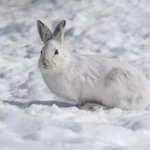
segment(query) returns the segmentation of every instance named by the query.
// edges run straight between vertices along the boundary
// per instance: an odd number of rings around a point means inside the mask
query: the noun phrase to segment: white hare
[[[145,76],[139,71],[127,63],[125,63],[116,59],[107,58],[97,54],[95,55],[88,55],[76,53],[64,47],[63,40],[64,32],[64,28],[66,24],[65,20],[61,21],[56,28],[53,35],[47,26],[38,20],[37,22],[37,26],[40,37],[44,44],[40,57],[38,66],[41,72],[43,78],[45,82],[51,91],[58,96],[64,98],[69,101],[74,101],[76,104],[81,106],[87,103],[98,103],[109,108],[116,107],[126,110],[135,109],[144,109],[148,106],[150,99],[150,86],[149,82]]]

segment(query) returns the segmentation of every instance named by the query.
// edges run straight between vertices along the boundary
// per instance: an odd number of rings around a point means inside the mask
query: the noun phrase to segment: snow
[[[57,23],[64,18],[67,22],[65,37],[66,41],[70,44],[73,50],[82,53],[99,53],[106,56],[115,57],[122,60],[128,61],[143,71],[146,76],[150,79],[150,11],[150,1],[148,0],[86,0],[25,0],[0,0],[0,49],[1,53],[0,58],[0,144],[0,150],[29,150],[33,149],[40,150],[76,150],[91,149],[95,150],[99,149],[104,150],[149,150],[150,144],[150,107],[142,111],[123,111],[116,108],[109,110],[99,110],[92,112],[85,110],[80,110],[73,105],[63,102],[55,102],[62,99],[54,96],[48,89],[44,83],[37,67],[37,63],[42,45],[36,27],[36,20],[39,19],[49,26],[53,30]]]

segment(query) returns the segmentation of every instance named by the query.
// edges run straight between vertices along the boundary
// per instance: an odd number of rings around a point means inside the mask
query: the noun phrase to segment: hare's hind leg
[[[105,79],[105,86],[107,90],[106,91],[108,96],[105,102],[106,102],[105,105],[110,105],[113,107],[117,107],[124,110],[141,109],[143,109],[146,102],[146,88],[140,77],[140,76],[133,74],[133,73],[123,69],[117,68],[113,68],[108,74]]]

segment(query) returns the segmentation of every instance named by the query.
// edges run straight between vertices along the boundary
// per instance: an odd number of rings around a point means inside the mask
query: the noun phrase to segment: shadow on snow
[[[8,104],[14,105],[20,108],[22,108],[31,107],[29,106],[36,104],[34,105],[39,105],[50,106],[55,105],[59,107],[64,107],[64,108],[76,106],[75,104],[70,104],[65,102],[53,101],[40,101],[36,100],[25,102],[10,101],[4,100],[3,103]]]

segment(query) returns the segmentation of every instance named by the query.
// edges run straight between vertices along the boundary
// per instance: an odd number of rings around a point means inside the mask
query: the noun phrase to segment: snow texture
[[[53,30],[57,23],[64,18],[67,22],[65,37],[66,41],[70,44],[73,50],[82,53],[101,53],[101,55],[118,58],[129,62],[144,72],[144,73],[150,80],[150,1],[148,0],[67,0],[0,0],[0,49],[1,53],[0,58],[0,144],[0,150],[66,150],[85,150],[139,150],[150,150],[150,106],[147,110],[141,111],[123,111],[116,108],[109,110],[98,110],[93,112],[79,109],[72,105],[64,102],[57,102],[51,100],[61,100],[60,98],[56,98],[48,89],[44,83],[38,69],[37,64],[42,46],[37,30],[36,23],[37,18],[47,24]]]

